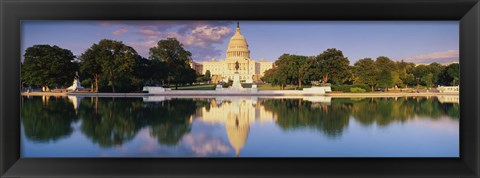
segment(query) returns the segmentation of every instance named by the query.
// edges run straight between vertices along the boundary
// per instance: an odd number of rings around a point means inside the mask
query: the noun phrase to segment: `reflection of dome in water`
[[[229,141],[233,148],[235,148],[236,152],[236,156],[239,156],[240,151],[244,146],[246,142],[248,136],[249,130],[249,121],[246,119],[240,119],[238,117],[234,118],[228,118],[226,122],[226,129]]]

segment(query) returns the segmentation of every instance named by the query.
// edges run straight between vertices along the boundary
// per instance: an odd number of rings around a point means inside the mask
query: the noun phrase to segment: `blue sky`
[[[329,48],[336,48],[342,50],[345,56],[349,58],[352,64],[359,59],[367,57],[374,58],[381,56],[387,56],[394,60],[403,60],[418,63],[441,62],[439,63],[455,62],[459,61],[459,21],[240,21],[241,32],[247,39],[251,52],[251,56],[255,61],[263,58],[268,61],[274,61],[281,55],[286,53],[311,56],[316,55]],[[36,44],[43,44],[56,45],[71,50],[75,55],[79,56],[93,44],[102,39],[111,39],[120,41],[132,47],[142,56],[148,57],[148,50],[160,40],[169,37],[174,37],[184,44],[185,48],[192,52],[194,61],[206,61],[212,58],[223,59],[228,42],[235,30],[236,21],[23,21],[21,26],[22,56],[26,48]]]

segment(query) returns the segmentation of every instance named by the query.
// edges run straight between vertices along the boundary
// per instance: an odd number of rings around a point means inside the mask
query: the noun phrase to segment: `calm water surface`
[[[233,157],[237,156],[242,157],[459,157],[459,112],[458,96],[381,98],[345,98],[311,97],[287,98],[246,97],[177,98],[159,96],[140,98],[120,98],[70,97],[23,97],[21,112],[21,144],[23,157]]]

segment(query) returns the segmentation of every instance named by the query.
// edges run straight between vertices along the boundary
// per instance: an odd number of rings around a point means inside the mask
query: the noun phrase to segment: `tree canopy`
[[[108,87],[110,87],[112,92],[116,92],[116,87],[119,87],[123,91],[127,91],[131,85],[135,73],[134,72],[138,64],[140,64],[141,56],[131,47],[126,45],[119,41],[103,39],[98,44],[94,44],[82,54],[80,58],[81,62],[81,70],[89,76],[94,78],[95,84],[95,91],[98,91],[99,85],[99,80],[103,79]]]
[[[324,83],[330,82],[342,84],[351,78],[351,72],[348,58],[344,57],[342,51],[332,48],[325,51],[317,56],[308,57],[299,55],[285,54],[279,57],[275,64],[276,67],[265,72],[262,78],[263,81],[276,85],[280,85],[282,90],[286,84],[295,84],[300,89],[304,83],[310,84],[311,81],[321,81]]]
[[[361,59],[354,63],[354,68],[355,82],[361,84],[365,84],[371,87],[372,92],[377,84],[377,76],[379,72],[378,71],[375,65],[375,61],[374,61],[370,58],[363,58],[365,59]]]
[[[439,77],[439,84],[444,85],[448,85],[455,86],[460,84],[460,78],[459,73],[460,67],[458,63],[454,63],[447,66],[440,72]]]
[[[292,84],[296,84],[300,88],[303,82],[303,79],[308,76],[303,75],[306,74],[302,71],[302,67],[307,63],[308,58],[309,57],[305,56],[286,54],[281,55],[279,58],[275,63],[278,69],[277,70],[284,74],[276,74],[279,75],[278,81],[283,81],[279,83],[281,84],[285,84],[289,83]],[[281,79],[282,76],[285,79]]]
[[[160,40],[155,47],[150,48],[150,55],[149,59],[153,61],[164,63],[168,69],[166,73],[166,80],[167,84],[174,84],[178,87],[178,84],[194,83],[196,76],[195,70],[191,69],[190,64],[192,62],[191,53],[183,48],[183,45],[179,41],[174,38],[169,38],[165,40]]]
[[[350,76],[349,66],[349,62],[348,58],[344,57],[342,51],[332,48],[327,50],[316,56],[308,58],[307,60],[301,68],[302,74],[303,72],[303,77],[312,81],[321,81],[324,83],[330,82],[337,83],[344,83]]]
[[[27,48],[24,56],[24,60],[21,66],[21,79],[23,83],[30,85],[41,87],[67,87],[71,85],[75,77],[78,66],[74,61],[75,57],[71,51],[66,49],[61,48],[57,46],[43,45],[34,45],[34,46]]]

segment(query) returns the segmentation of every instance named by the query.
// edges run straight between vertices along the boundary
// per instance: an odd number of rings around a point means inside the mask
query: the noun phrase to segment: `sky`
[[[239,21],[242,34],[246,37],[253,60],[265,59],[267,61],[274,61],[284,53],[309,56],[317,55],[329,48],[335,48],[343,51],[344,56],[348,57],[351,64],[360,59],[368,57],[374,59],[380,56],[386,56],[393,60],[398,61],[402,60],[419,64],[436,62],[441,63],[459,62],[459,21],[453,21]],[[192,53],[193,60],[198,62],[225,58],[225,53],[229,40],[234,33],[237,21],[22,21],[21,25],[22,57],[26,48],[39,44],[55,45],[72,51],[74,55],[79,56],[87,49],[102,39],[110,39],[120,41],[132,47],[142,56],[148,58],[148,51],[160,40],[173,37],[180,41],[186,49]]]

